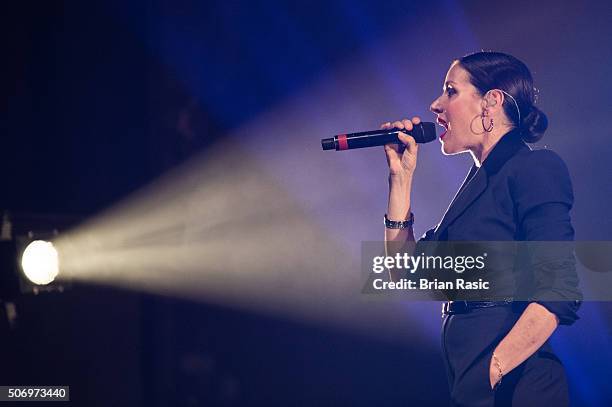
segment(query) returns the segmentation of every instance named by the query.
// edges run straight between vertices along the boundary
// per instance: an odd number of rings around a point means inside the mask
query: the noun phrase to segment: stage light
[[[40,240],[35,240],[30,243],[23,252],[21,263],[23,272],[28,279],[32,282],[39,285],[46,285],[52,282],[57,276],[59,272],[59,258],[58,253],[54,246],[51,242]]]

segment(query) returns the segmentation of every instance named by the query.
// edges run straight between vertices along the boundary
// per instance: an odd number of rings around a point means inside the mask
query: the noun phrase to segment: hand
[[[416,166],[418,150],[418,146],[413,137],[401,132],[397,134],[402,144],[386,144],[384,147],[391,176],[412,177]],[[419,124],[421,121],[419,117],[413,117],[412,120],[404,119],[400,121],[390,122],[384,123],[380,129],[390,129],[394,128],[401,129],[412,130],[413,126]]]

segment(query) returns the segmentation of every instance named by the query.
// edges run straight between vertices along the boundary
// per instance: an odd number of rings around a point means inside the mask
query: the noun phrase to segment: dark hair
[[[520,130],[522,139],[529,143],[534,143],[541,139],[548,126],[548,121],[546,115],[536,107],[537,91],[534,87],[531,73],[524,63],[511,55],[498,52],[486,52],[482,51],[467,55],[458,60],[460,65],[469,73],[471,82],[479,91],[483,95],[491,89],[499,89],[512,95],[517,104],[509,97],[504,98],[504,111],[515,127]],[[520,122],[517,107],[520,111]]]

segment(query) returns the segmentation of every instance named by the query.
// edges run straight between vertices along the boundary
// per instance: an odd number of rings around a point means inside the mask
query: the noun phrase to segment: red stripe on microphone
[[[346,150],[348,149],[348,145],[347,136],[345,135],[338,135],[338,146],[339,146],[338,150]]]

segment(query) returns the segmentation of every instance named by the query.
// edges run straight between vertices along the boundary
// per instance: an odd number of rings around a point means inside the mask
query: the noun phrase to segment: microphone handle
[[[336,135],[332,138],[322,140],[323,148],[325,150],[335,149],[337,151],[386,145],[384,144],[395,143],[400,144],[401,142],[398,137],[399,129],[389,129],[387,130],[377,130],[354,133],[350,133],[343,135]]]
[[[382,130],[377,130],[337,135],[332,138],[322,139],[321,142],[323,150],[334,150],[338,151],[385,145],[391,143],[401,144],[398,135],[400,131],[413,136],[417,143],[426,143],[436,139],[436,135],[435,124],[430,122],[422,122],[414,127],[412,130],[408,131],[395,128]]]
[[[398,137],[399,129],[390,129],[388,130],[378,130],[355,133],[346,134],[347,149],[365,148],[375,146],[382,146],[389,143],[395,143],[402,144]],[[335,139],[340,136],[334,136]]]

